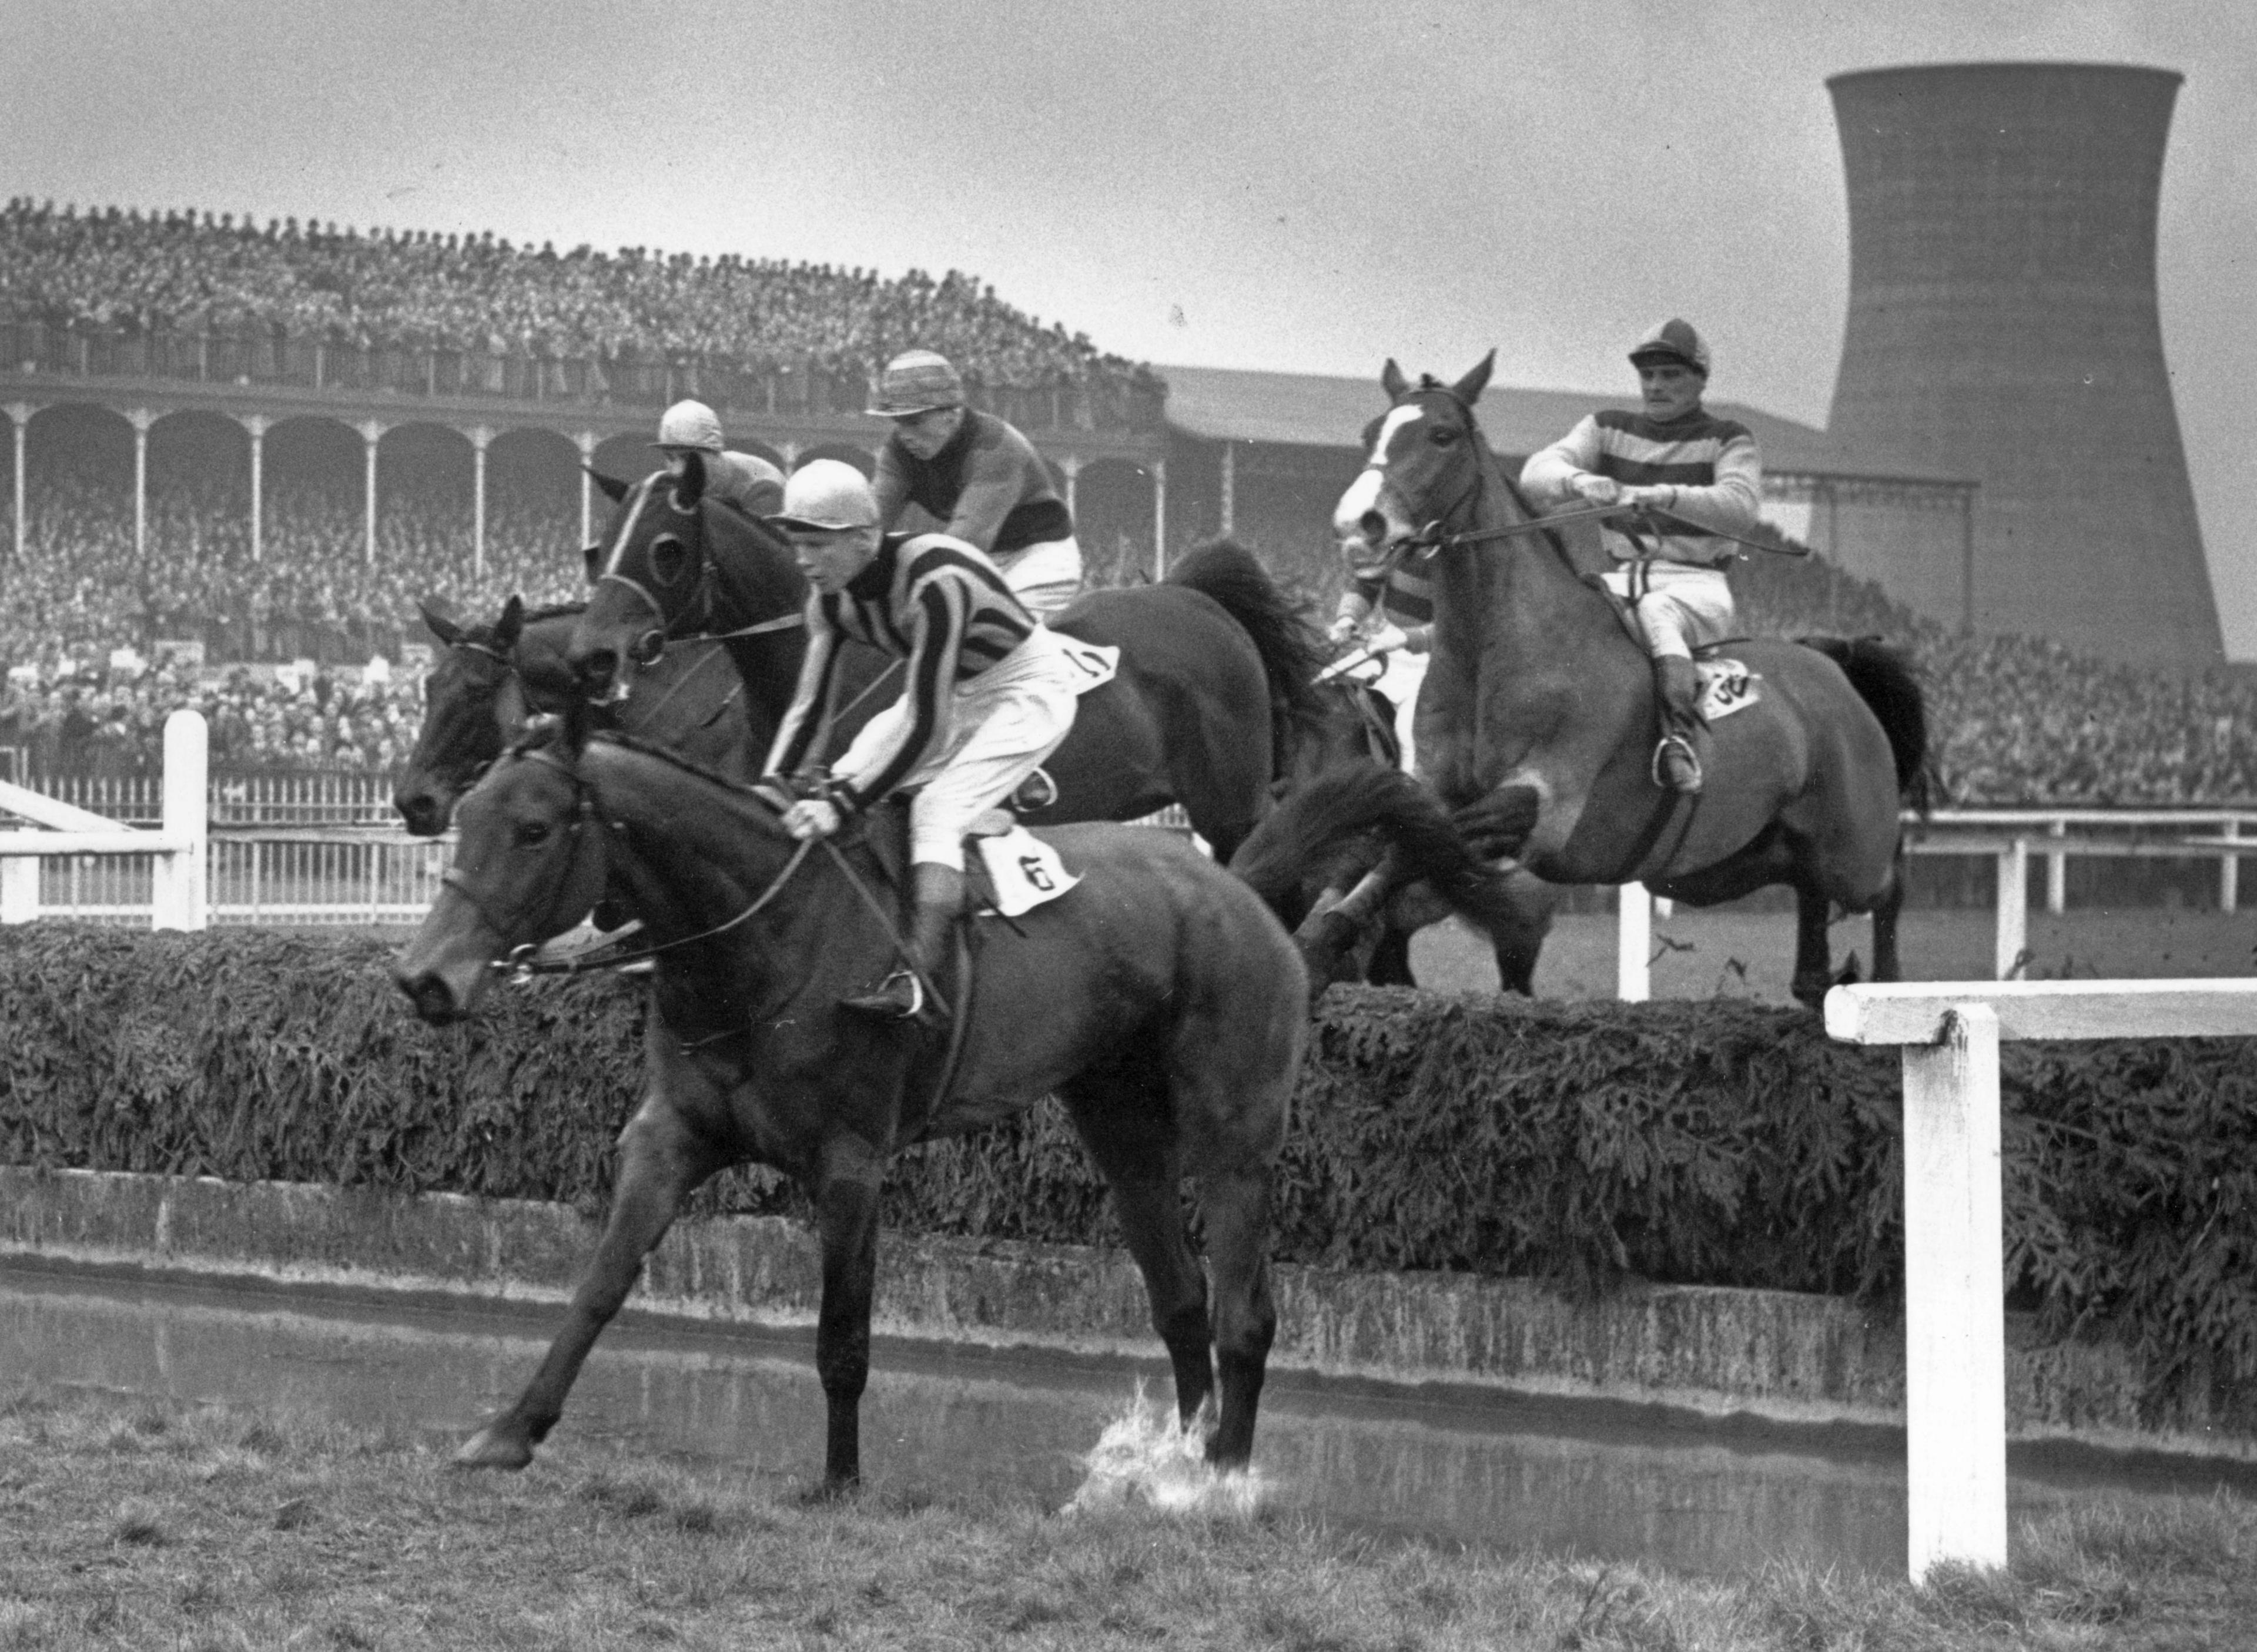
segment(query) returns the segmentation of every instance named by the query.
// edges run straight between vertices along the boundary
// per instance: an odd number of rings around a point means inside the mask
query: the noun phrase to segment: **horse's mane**
[[[773,808],[773,799],[761,788],[736,780],[718,769],[650,739],[622,730],[605,729],[591,731],[588,742],[609,744],[657,760],[730,793],[753,798]]]
[[[584,613],[587,604],[584,600],[548,604],[524,611],[521,616],[520,625],[528,625],[570,616],[577,617]]]

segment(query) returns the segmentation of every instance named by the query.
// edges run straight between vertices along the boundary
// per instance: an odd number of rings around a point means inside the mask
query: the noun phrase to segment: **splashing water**
[[[1205,1438],[1213,1422],[1212,1400],[1187,1426],[1179,1425],[1172,1405],[1149,1400],[1141,1381],[1126,1410],[1107,1424],[1094,1449],[1086,1457],[1086,1479],[1062,1512],[1093,1511],[1140,1503],[1165,1512],[1244,1517],[1254,1513],[1270,1488],[1258,1470],[1218,1471],[1205,1461]]]

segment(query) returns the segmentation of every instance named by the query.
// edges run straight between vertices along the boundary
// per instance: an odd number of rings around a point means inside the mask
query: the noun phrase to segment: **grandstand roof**
[[[1384,397],[1376,378],[1167,365],[1156,368],[1168,385],[1167,421],[1183,433],[1205,439],[1337,448],[1354,447],[1364,424],[1384,409]],[[1877,450],[1850,450],[1815,427],[1737,403],[1717,402],[1709,405],[1717,414],[1745,424],[1756,436],[1767,471],[1942,484],[1963,483],[1973,478],[1945,477]],[[1481,418],[1493,446],[1502,454],[1529,454],[1560,438],[1584,414],[1602,406],[1633,405],[1628,395],[1518,388],[1492,384],[1480,399]]]

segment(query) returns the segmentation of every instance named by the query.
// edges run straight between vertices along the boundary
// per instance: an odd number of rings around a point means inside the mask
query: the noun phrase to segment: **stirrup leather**
[[[1704,777],[1698,758],[1690,742],[1683,736],[1673,733],[1663,737],[1658,743],[1652,759],[1651,774],[1653,785],[1661,789],[1680,791],[1682,794],[1693,794],[1702,791]],[[1691,775],[1682,786],[1673,784],[1664,773],[1664,760],[1673,748],[1682,754]]]

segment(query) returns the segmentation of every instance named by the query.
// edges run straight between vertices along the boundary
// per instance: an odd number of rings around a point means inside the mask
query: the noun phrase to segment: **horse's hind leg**
[[[1888,890],[1873,907],[1871,914],[1874,953],[1873,979],[1878,982],[1893,982],[1901,979],[1898,940],[1899,921],[1906,893],[1906,881],[1908,871],[1908,853],[1900,843],[1895,857]]]
[[[1241,1162],[1221,1168],[1201,1168],[1199,1178],[1207,1244],[1215,1274],[1214,1346],[1221,1393],[1218,1430],[1207,1444],[1207,1460],[1221,1467],[1243,1468],[1250,1458],[1257,1411],[1277,1321],[1266,1265],[1272,1175],[1267,1162]]]
[[[1797,933],[1795,958],[1791,989],[1794,997],[1808,1007],[1819,1010],[1831,985],[1829,921],[1831,908],[1828,896],[1807,884],[1797,883]]]
[[[1082,1139],[1108,1182],[1126,1243],[1145,1281],[1154,1325],[1171,1357],[1180,1418],[1188,1426],[1214,1389],[1206,1281],[1190,1245],[1180,1202],[1181,1161],[1160,1080],[1140,1064],[1138,1069],[1085,1076],[1061,1088],[1060,1094]]]
[[[692,1133],[672,1110],[650,1096],[622,1133],[620,1167],[614,1197],[594,1256],[575,1288],[566,1318],[534,1377],[511,1408],[490,1423],[457,1452],[454,1462],[463,1467],[523,1468],[559,1418],[568,1393],[595,1341],[629,1295],[647,1254],[663,1236],[688,1194],[721,1166],[722,1158]]]

